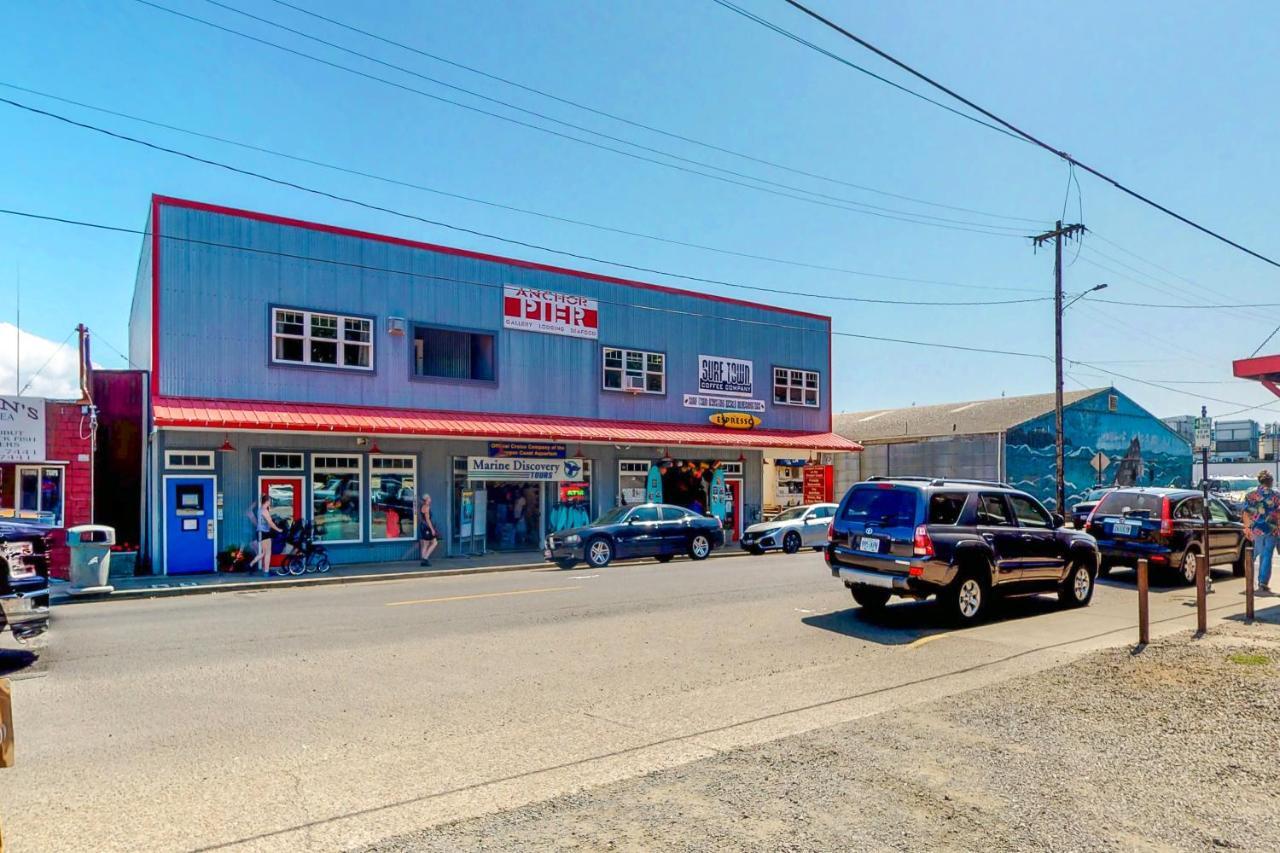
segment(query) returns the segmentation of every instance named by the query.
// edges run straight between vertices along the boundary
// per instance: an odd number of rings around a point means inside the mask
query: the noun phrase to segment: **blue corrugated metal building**
[[[249,506],[263,494],[281,518],[315,520],[335,562],[397,561],[413,550],[416,497],[429,492],[448,554],[538,547],[542,535],[620,503],[642,500],[650,466],[661,468],[667,499],[722,514],[731,535],[760,513],[762,454],[812,457],[857,449],[831,432],[829,317],[190,201],[154,197],[130,317],[130,360],[151,372],[147,553],[156,572],[212,571],[217,553],[250,540]]]

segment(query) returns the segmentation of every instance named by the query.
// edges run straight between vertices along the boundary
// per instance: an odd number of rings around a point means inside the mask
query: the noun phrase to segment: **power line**
[[[1258,409],[1270,409],[1278,403],[1270,403],[1251,406],[1238,402],[1227,400],[1180,389],[1156,381],[1141,379],[1104,368],[1092,363],[1065,358],[1068,363],[1090,368],[1111,376],[1158,388],[1174,393],[1233,406],[1245,406],[1237,412],[1232,412],[1231,414]]]
[[[124,353],[99,334],[95,332],[95,339],[104,345],[127,363],[131,368],[139,370],[144,369],[135,363]]]
[[[632,237],[731,256],[803,268],[893,281],[969,289],[1029,292],[1030,288],[1020,288],[970,284],[876,273],[752,253],[680,240],[581,220],[493,201],[293,154],[227,137],[203,132],[103,107],[6,82],[0,80],[0,86],[101,113],[179,133],[334,171],[498,209]]]
[[[326,264],[339,267],[404,276],[411,278],[454,283],[496,290],[506,285],[440,275],[428,274],[333,259],[316,257],[187,237],[160,234],[160,239],[214,248],[221,248],[261,255]],[[831,330],[830,335],[863,340],[983,354],[990,354],[1041,360],[1052,360],[1043,354],[922,341]],[[599,303],[655,312],[796,331],[829,334],[825,329],[755,320],[592,297]],[[0,208],[0,214],[110,232],[152,237],[151,231],[12,209]],[[696,298],[700,295],[692,292],[688,296]]]
[[[1069,154],[1043,141],[961,95],[802,4],[796,0],[783,0],[791,6],[939,90],[1057,157],[1086,171],[1126,194],[1211,237],[1235,248],[1274,267],[1280,268],[1280,262],[1247,247],[1175,211],[1132,189],[1106,174],[1086,164]]]
[[[53,351],[41,367],[31,376],[28,379],[18,392],[18,396],[21,396],[37,379],[66,345],[77,329],[73,328],[62,341]],[[15,334],[20,337],[23,332],[19,327],[15,326]]]
[[[277,4],[318,20],[383,43],[509,86],[615,121],[673,139],[795,174],[853,188],[883,196],[953,211],[971,213],[992,218],[1040,224],[1040,219],[999,214],[972,208],[935,202],[916,197],[884,190],[784,164],[642,122],[540,89],[422,49],[314,11],[284,0],[271,0]]]
[[[134,0],[140,4],[306,59],[442,103],[543,133],[645,162],[725,183],[808,203],[885,219],[942,229],[1009,237],[1017,230],[1006,226],[946,218],[883,207],[788,185],[683,157],[586,128],[467,90],[408,69],[230,7],[224,8],[367,60],[457,91],[584,132],[676,160],[712,169],[726,174],[714,174],[599,143],[451,99],[311,54],[147,0]]]
[[[805,46],[865,75],[962,118],[993,130],[1019,142],[1025,142],[1025,140],[1003,128],[956,109],[882,76],[797,35],[745,9],[725,0],[712,0],[717,4],[801,45]]]
[[[1021,304],[1044,301],[1047,297],[994,301],[948,302],[928,302],[916,300],[891,300],[812,293],[750,285],[666,271],[624,263],[540,245],[427,218],[391,208],[304,185],[160,145],[83,122],[0,96],[0,102],[77,127],[197,162],[333,200],[451,230],[537,250],[662,276],[758,292],[870,304],[959,307],[964,306]]]

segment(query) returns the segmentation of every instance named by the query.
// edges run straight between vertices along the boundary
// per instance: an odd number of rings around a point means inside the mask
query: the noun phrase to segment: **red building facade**
[[[6,515],[51,514],[53,523],[51,565],[51,575],[64,579],[68,577],[68,551],[66,547],[66,528],[91,523],[93,515],[93,441],[90,417],[79,402],[45,401],[46,452],[44,460],[0,463],[0,508]]]

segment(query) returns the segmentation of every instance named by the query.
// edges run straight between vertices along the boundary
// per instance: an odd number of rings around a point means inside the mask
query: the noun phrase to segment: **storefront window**
[[[647,477],[650,466],[649,461],[629,461],[625,460],[619,462],[618,495],[618,505],[629,506],[645,502]]]
[[[31,466],[20,466],[17,468],[18,492],[17,507],[20,512],[41,516],[42,520],[48,520],[54,527],[61,527],[63,523],[63,469],[59,467]]]
[[[361,457],[356,455],[314,455],[312,459],[312,519],[315,525],[317,538],[327,542],[361,542]]]
[[[415,538],[416,481],[416,459],[412,456],[372,455],[370,459],[370,540],[380,541]]]
[[[547,525],[548,533],[587,525],[591,519],[591,460],[583,460],[583,479],[579,481],[565,481],[548,484],[547,488],[556,490],[547,512]]]

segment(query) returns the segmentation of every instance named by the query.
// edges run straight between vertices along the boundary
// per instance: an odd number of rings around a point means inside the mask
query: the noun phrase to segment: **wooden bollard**
[[[1150,642],[1149,625],[1149,587],[1148,564],[1147,559],[1139,559],[1137,567],[1137,579],[1139,626],[1139,644],[1144,646]]]
[[[1254,579],[1255,575],[1254,562],[1254,552],[1252,546],[1247,543],[1243,546],[1244,550],[1245,577],[1246,589],[1245,593],[1246,601],[1246,618],[1252,622],[1255,618],[1254,595]]]
[[[1196,570],[1196,597],[1197,619],[1197,633],[1203,636],[1207,631],[1207,587],[1208,559],[1206,555],[1197,555]]]

